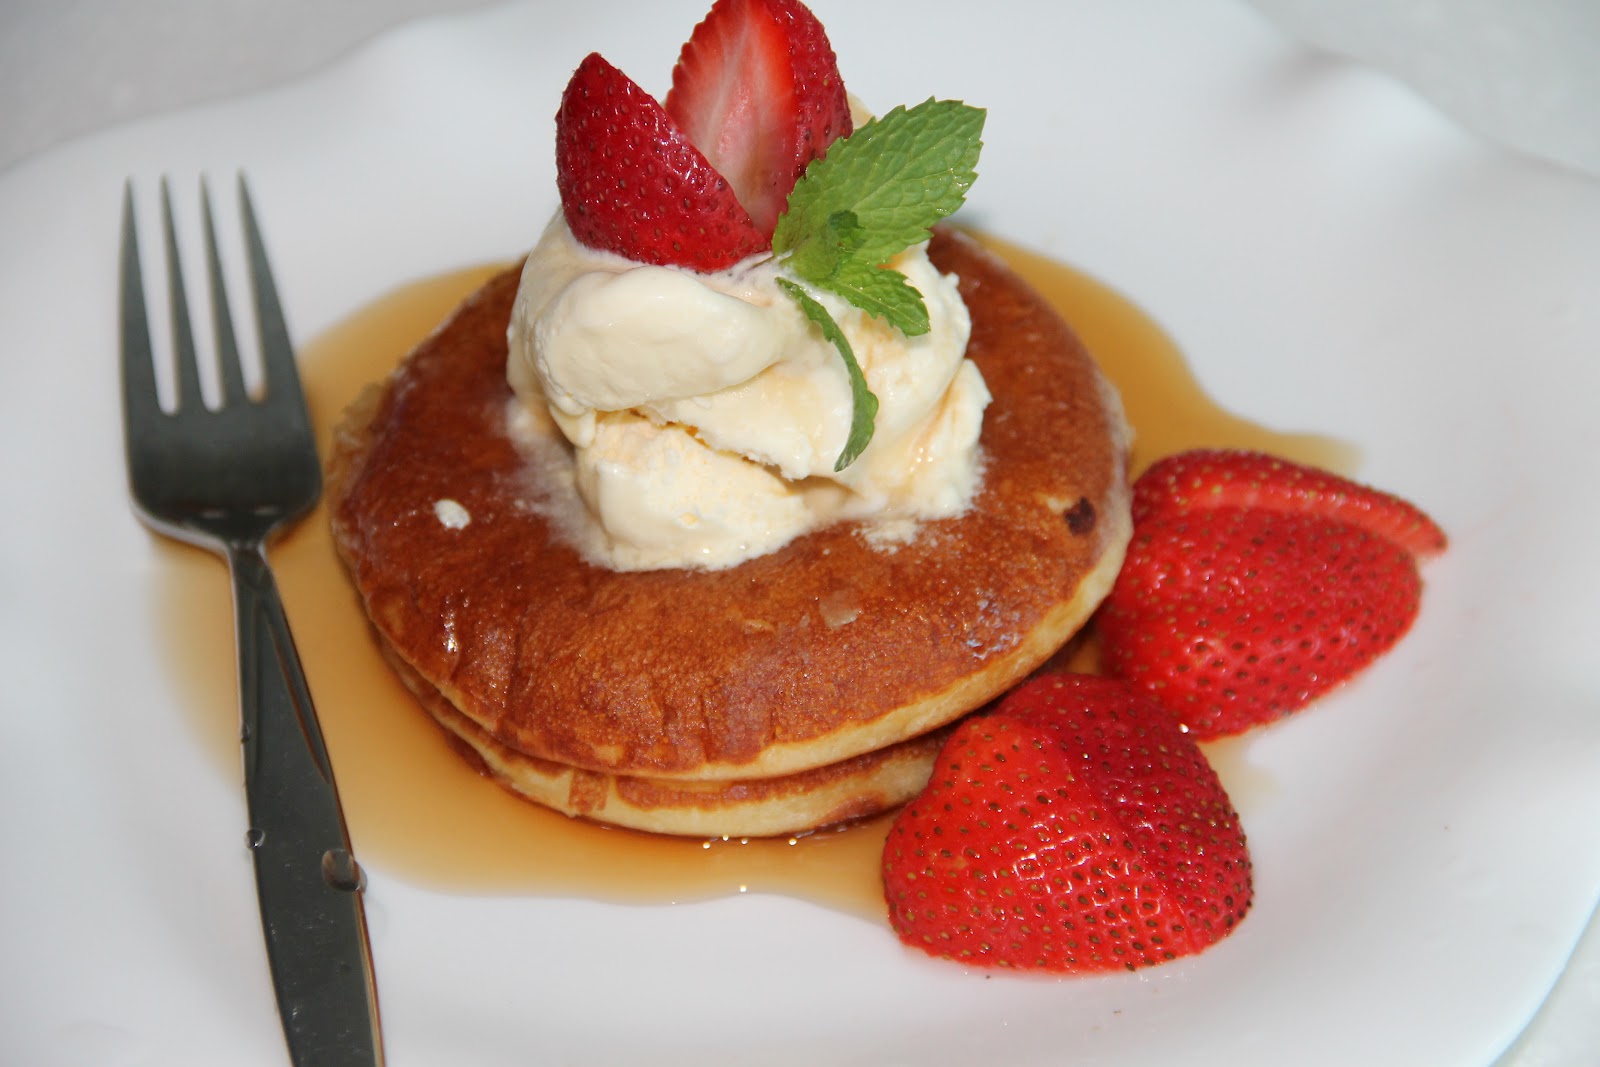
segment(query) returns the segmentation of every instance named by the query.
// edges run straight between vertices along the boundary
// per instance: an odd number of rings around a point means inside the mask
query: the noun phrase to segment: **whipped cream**
[[[782,268],[762,255],[715,274],[640,264],[578,244],[558,213],[526,261],[508,331],[508,376],[518,407],[509,421],[520,442],[539,458],[548,500],[575,493],[582,508],[550,508],[558,526],[589,561],[618,570],[729,566],[773,550],[809,531],[848,518],[895,524],[957,514],[969,504],[979,479],[978,434],[989,393],[976,366],[964,356],[971,323],[952,276],[941,275],[919,245],[891,262],[924,297],[931,331],[913,339],[829,293],[813,293],[844,331],[879,405],[873,442],[849,468],[832,470],[848,436],[852,409],[849,381],[841,356],[776,283]]]

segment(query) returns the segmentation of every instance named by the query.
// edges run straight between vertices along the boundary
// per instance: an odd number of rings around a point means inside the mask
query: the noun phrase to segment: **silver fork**
[[[239,195],[261,347],[264,396],[247,395],[225,290],[209,196],[202,182],[201,199],[221,398],[215,411],[205,405],[183,284],[168,186],[160,184],[178,393],[175,411],[164,411],[159,403],[136,235],[131,181],[125,188],[121,256],[122,385],[127,466],[132,496],[139,516],[156,531],[214,550],[226,559],[234,587],[243,758],[249,823],[246,840],[253,855],[265,941],[291,1061],[299,1067],[370,1067],[383,1059],[362,895],[363,876],[353,857],[324,741],[266,555],[267,540],[311,510],[322,490],[319,461],[286,327],[242,174]]]

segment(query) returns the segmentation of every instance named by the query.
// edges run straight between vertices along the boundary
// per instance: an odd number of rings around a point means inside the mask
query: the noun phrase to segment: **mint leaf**
[[[852,421],[846,443],[834,466],[835,472],[844,470],[858,458],[870,442],[874,431],[874,422],[878,407],[878,398],[871,392],[847,338],[825,307],[808,294],[801,285],[780,277],[777,282],[795,299],[806,316],[838,350],[845,365],[852,392]]]
[[[836,236],[828,221],[844,211],[853,215],[850,256],[882,265],[906,248],[928,239],[930,226],[959,208],[975,178],[986,112],[960,102],[929,100],[912,108],[898,107],[830,146],[826,155],[810,164],[791,192],[785,213],[779,218],[773,238],[774,253],[795,252],[814,242],[828,242]]]
[[[928,239],[933,225],[959,208],[975,178],[986,112],[957,101],[930,100],[911,108],[898,107],[830,146],[826,155],[810,164],[794,187],[773,236],[773,251],[791,272],[820,289],[831,291],[910,337],[928,333],[930,326],[926,303],[902,273],[884,266],[905,250]],[[847,338],[827,310],[795,282],[780,277],[779,282],[842,355],[850,378],[854,403],[850,437],[834,469],[843,470],[859,456],[871,439],[878,402],[867,386]]]
[[[926,335],[930,329],[929,313],[921,295],[900,272],[849,260],[840,265],[824,287],[846,298],[852,305],[886,321],[908,337]]]

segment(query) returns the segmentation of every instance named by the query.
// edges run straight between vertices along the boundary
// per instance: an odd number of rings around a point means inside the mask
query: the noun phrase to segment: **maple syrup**
[[[573,820],[517,798],[471,769],[385,666],[333,551],[326,514],[321,507],[273,549],[272,558],[333,760],[350,830],[364,865],[413,883],[445,891],[578,897],[616,902],[667,903],[759,892],[789,895],[884,922],[878,861],[889,817],[791,838],[702,841],[650,835]],[[1273,433],[1221,409],[1203,394],[1174,343],[1135,305],[1087,275],[1001,241],[983,239],[1062,312],[1120,390],[1136,434],[1134,473],[1162,454],[1202,445],[1256,448],[1334,469],[1349,469],[1355,453],[1329,438]],[[170,580],[163,583],[162,619],[170,665],[199,742],[222,774],[237,775],[237,719],[230,595],[221,563],[201,552],[162,544]],[[343,409],[364,387],[378,381],[464,297],[500,268],[487,266],[441,276],[397,289],[301,349],[304,382],[323,454]],[[1275,792],[1275,783],[1248,764],[1248,737],[1204,746],[1243,816]],[[1092,645],[1078,652],[1078,666],[1092,665]]]

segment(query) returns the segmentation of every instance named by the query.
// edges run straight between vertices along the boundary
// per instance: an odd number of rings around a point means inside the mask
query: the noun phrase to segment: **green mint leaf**
[[[832,244],[841,252],[841,230],[848,246],[846,258],[859,258],[881,266],[905,249],[927,239],[932,225],[959,208],[975,178],[985,112],[959,102],[930,100],[911,108],[898,107],[830,146],[826,155],[810,164],[791,192],[785,214],[779,218],[773,240],[774,253],[794,252],[805,264],[830,258],[801,250],[813,243]],[[849,213],[854,224],[845,230],[832,222],[843,213]],[[821,281],[803,272],[807,280]]]
[[[855,211],[845,209],[833,212],[826,221],[824,228],[824,235],[829,244],[840,251],[852,255],[858,250],[865,237],[865,231]]]
[[[959,102],[930,100],[911,108],[898,107],[831,146],[824,157],[811,163],[794,187],[773,236],[773,251],[798,278],[836,294],[911,337],[928,333],[930,326],[926,303],[902,273],[884,266],[905,250],[928,239],[933,225],[959,208],[975,179],[985,112]],[[779,283],[842,355],[851,384],[853,403],[850,435],[834,469],[843,470],[857,459],[872,438],[879,401],[869,388],[845,334],[824,307],[794,281],[780,277]]]
[[[899,271],[868,265],[849,259],[839,266],[823,287],[842,296],[856,307],[887,322],[909,337],[927,334],[930,329],[929,313],[922,296]]]
[[[847,338],[825,307],[808,294],[802,286],[788,279],[778,278],[778,282],[796,301],[805,315],[839,351],[845,365],[852,392],[852,415],[850,431],[845,445],[834,466],[834,471],[842,471],[853,463],[869,444],[874,432],[874,422],[878,407],[878,398],[871,392]]]
[[[824,220],[816,239],[807,241],[793,250],[788,262],[792,270],[800,276],[817,282],[830,277],[854,255],[861,241],[861,228],[855,212],[841,209]]]

